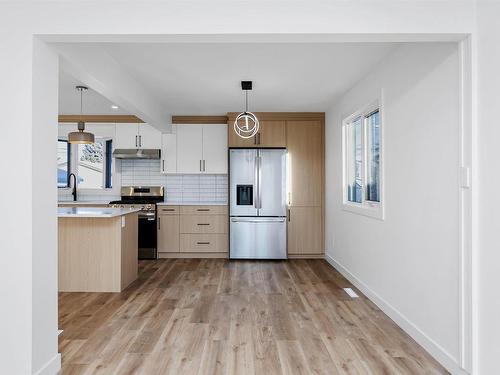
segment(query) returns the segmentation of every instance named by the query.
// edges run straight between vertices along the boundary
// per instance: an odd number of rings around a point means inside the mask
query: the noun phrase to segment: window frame
[[[342,133],[342,209],[346,211],[370,217],[381,220],[385,220],[384,201],[384,113],[381,97],[344,118],[341,125]],[[362,118],[361,141],[362,152],[361,153],[361,203],[353,202],[348,200],[348,189],[349,183],[348,179],[349,163],[349,152],[348,144],[349,140],[347,127],[360,117]],[[368,163],[368,149],[367,145],[368,129],[367,123],[368,117],[378,111],[379,114],[379,202],[366,200],[367,191]]]
[[[114,139],[111,137],[99,137],[99,141],[103,142],[105,153],[105,159],[104,163],[105,167],[105,172],[103,175],[103,188],[92,188],[78,187],[78,191],[90,195],[116,195],[118,191],[117,187],[120,178],[116,164],[116,160],[113,161],[113,155],[112,157]],[[78,180],[78,147],[74,147],[67,141],[67,137],[58,136],[58,141],[63,141],[68,143],[68,151],[69,155],[68,164],[69,164],[68,175],[73,172]],[[67,187],[57,187],[60,189],[68,191],[72,189],[69,185]],[[108,169],[110,165],[112,169]],[[67,183],[69,184],[69,178]]]
[[[70,181],[69,180],[69,176],[71,173],[72,163],[73,165],[71,158],[72,153],[71,148],[71,144],[67,141],[69,140],[59,137],[58,138],[58,142],[65,142],[67,145],[67,185],[65,186],[61,186],[57,185],[58,189],[68,189]]]

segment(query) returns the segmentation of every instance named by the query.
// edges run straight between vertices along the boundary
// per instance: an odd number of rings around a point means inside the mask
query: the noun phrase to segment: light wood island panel
[[[123,290],[137,278],[138,250],[138,216],[136,212],[126,215],[108,218],[78,217],[58,218],[58,261],[59,291],[70,292],[119,292]]]

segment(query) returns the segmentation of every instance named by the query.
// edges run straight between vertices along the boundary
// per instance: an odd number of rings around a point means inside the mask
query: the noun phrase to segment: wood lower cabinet
[[[158,249],[160,258],[207,257],[227,257],[228,251],[228,207],[216,205],[212,206],[168,206],[160,205],[158,208]]]
[[[324,253],[323,246],[323,228],[322,211],[321,207],[290,207],[289,210],[288,235],[288,255],[320,255]]]
[[[179,207],[177,206],[159,208],[158,213],[158,220],[157,243],[158,253],[178,253],[180,250],[180,245],[179,226],[180,222]]]

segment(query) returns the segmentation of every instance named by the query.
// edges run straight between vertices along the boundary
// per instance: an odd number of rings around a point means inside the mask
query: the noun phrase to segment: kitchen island
[[[138,215],[139,209],[126,209],[102,207],[58,207],[58,258],[59,292],[120,292],[137,278],[138,258]]]

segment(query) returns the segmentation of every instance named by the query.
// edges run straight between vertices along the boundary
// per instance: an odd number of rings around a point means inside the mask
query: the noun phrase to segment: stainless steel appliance
[[[140,208],[139,214],[138,233],[138,259],[157,259],[157,220],[156,203],[164,201],[164,186],[130,186],[121,188],[121,200],[109,202],[109,205],[113,207],[128,208]]]
[[[230,206],[230,259],[287,259],[286,195],[286,149],[230,149],[229,153],[230,171],[229,182]]]
[[[161,150],[157,149],[143,149],[139,148],[137,149],[117,149],[113,151],[113,157],[119,159],[155,159],[157,160],[161,158]]]

